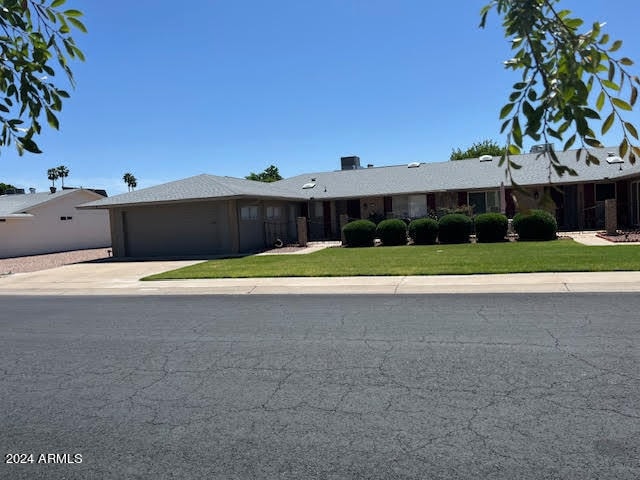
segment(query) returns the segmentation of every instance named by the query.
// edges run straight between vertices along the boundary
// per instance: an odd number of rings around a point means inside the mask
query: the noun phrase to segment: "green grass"
[[[640,270],[640,246],[611,246],[597,247],[581,245],[570,240],[558,240],[549,242],[518,242],[510,243],[354,248],[329,248],[312,254],[295,255],[254,256],[209,261],[191,266],[147,277],[143,280],[275,277],[296,277],[420,275],[549,272],[580,271],[623,271]]]

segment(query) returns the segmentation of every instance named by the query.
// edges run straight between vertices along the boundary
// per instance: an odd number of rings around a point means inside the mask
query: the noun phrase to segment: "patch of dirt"
[[[30,256],[17,257],[0,259],[0,275],[4,275],[12,273],[21,273],[30,272],[53,268],[70,264],[109,258],[111,249],[109,248],[80,250]]]
[[[615,243],[632,242],[640,242],[640,231],[622,231],[614,235],[608,235],[604,232],[600,232],[596,233],[596,236]]]

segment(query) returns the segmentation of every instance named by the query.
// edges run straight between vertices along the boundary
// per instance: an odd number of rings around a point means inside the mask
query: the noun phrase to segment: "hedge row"
[[[397,219],[389,219],[381,221],[378,225],[369,220],[358,220],[348,223],[343,229],[347,246],[354,247],[372,246],[375,238],[379,238],[383,245],[389,246],[396,245],[407,245],[407,233],[415,245],[423,245],[435,244],[436,240],[443,244],[467,243],[474,226],[474,221],[465,214],[449,214],[443,216],[439,221],[429,218],[424,218],[413,220],[408,227],[404,221]],[[518,213],[513,220],[513,227],[521,240],[551,240],[556,238],[557,228],[557,223],[555,219],[550,213],[540,210],[532,210],[526,213]],[[499,242],[505,241],[508,228],[508,221],[506,215],[495,213],[479,214],[475,219],[475,228],[477,241],[482,243]]]

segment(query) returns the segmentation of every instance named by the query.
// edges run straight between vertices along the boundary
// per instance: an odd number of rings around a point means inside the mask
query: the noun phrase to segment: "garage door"
[[[226,202],[199,202],[177,205],[128,208],[123,211],[123,225],[125,241],[126,255],[133,257],[223,254],[231,252],[231,247]]]

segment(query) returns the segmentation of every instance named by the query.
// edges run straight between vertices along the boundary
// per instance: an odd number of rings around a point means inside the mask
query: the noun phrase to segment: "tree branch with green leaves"
[[[26,151],[33,153],[41,153],[34,137],[42,132],[42,121],[45,117],[50,128],[59,129],[58,115],[62,108],[63,99],[69,98],[69,93],[49,80],[59,72],[63,72],[72,87],[75,85],[72,71],[69,66],[71,60],[84,60],[84,56],[71,35],[73,29],[86,33],[86,28],[80,19],[83,13],[74,9],[63,9],[66,0],[5,0],[0,7],[0,93],[0,123],[2,127],[0,134],[0,148],[14,144],[20,156]]]
[[[523,153],[523,141],[526,137],[536,142],[550,143],[553,138],[563,143],[563,150],[568,150],[577,144],[576,161],[583,159],[588,164],[599,164],[598,158],[589,151],[589,147],[604,147],[600,139],[617,123],[621,126],[622,136],[618,149],[621,157],[627,156],[633,165],[640,154],[637,128],[624,118],[624,113],[632,111],[637,101],[640,79],[626,69],[634,64],[630,58],[616,55],[623,43],[619,40],[612,41],[609,35],[603,32],[604,23],[594,22],[590,30],[581,31],[584,21],[571,15],[570,10],[557,10],[558,0],[494,0],[482,9],[480,26],[485,27],[489,12],[494,9],[502,17],[505,34],[511,41],[513,57],[505,62],[506,68],[522,72],[521,80],[514,84],[508,103],[500,110],[501,132],[507,132],[507,151],[501,160],[501,166],[506,162],[508,176],[512,177],[512,169],[522,168],[509,156]],[[550,165],[559,177],[565,174],[576,175],[576,171],[560,162],[553,149],[542,152],[550,159]],[[600,125],[599,133],[594,132],[595,124]]]

